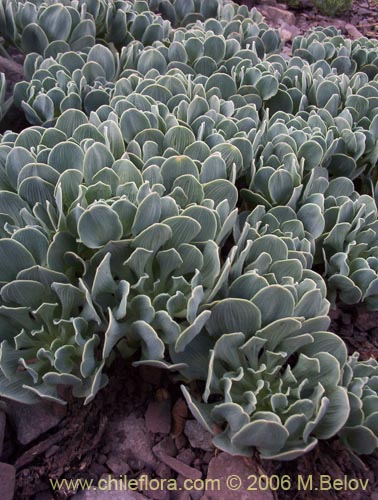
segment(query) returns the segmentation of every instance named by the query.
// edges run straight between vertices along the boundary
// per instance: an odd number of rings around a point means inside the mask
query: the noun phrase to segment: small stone
[[[172,470],[167,465],[163,463],[159,463],[155,470],[156,475],[160,477],[161,478],[169,479],[172,478]]]
[[[145,418],[146,420],[146,425],[147,429],[153,433],[169,434],[171,427],[171,400],[164,400],[162,401],[151,401],[148,406]]]
[[[110,472],[108,470],[104,465],[97,464],[99,463],[93,462],[95,463],[92,463],[89,469],[89,472],[93,474],[97,477],[99,478],[105,474]]]
[[[271,22],[275,24],[281,25],[282,23],[286,23],[290,25],[296,25],[296,19],[294,13],[290,11],[274,6],[266,5],[261,11],[264,16]]]
[[[18,440],[21,444],[25,445],[30,443],[36,439],[41,435],[57,426],[66,414],[66,407],[64,406],[45,402],[32,405],[27,405],[12,401],[8,402],[8,409],[10,417],[15,426]]]
[[[356,40],[362,37],[363,35],[354,25],[350,24],[346,24],[345,27],[346,30],[348,34],[352,40]]]
[[[207,431],[195,420],[188,420],[186,423],[184,432],[189,441],[191,446],[195,448],[199,448],[205,451],[213,450],[214,446],[212,443],[212,435]]]
[[[166,454],[174,458],[177,454],[177,449],[173,440],[171,437],[168,436],[164,438],[159,442],[152,448],[153,453],[159,458],[162,453]]]
[[[232,456],[226,453],[222,452],[210,461],[208,469],[207,479],[219,479],[221,483],[221,487],[220,491],[207,491],[202,500],[230,500],[230,491],[226,483],[227,478],[234,476],[241,478],[242,482],[241,487],[238,489],[237,500],[251,500],[251,493],[247,490],[250,483],[249,477],[255,473],[261,476],[261,472],[257,470],[257,467],[253,467],[252,464],[247,465],[242,457]],[[260,491],[258,490],[253,492],[253,500],[273,500],[274,498],[270,491]]]
[[[338,29],[342,30],[345,29],[346,21],[345,21],[341,19],[333,19],[332,21],[332,25]]]
[[[144,468],[145,464],[143,461],[135,459],[129,459],[128,464],[132,471],[137,472],[141,472]]]
[[[281,30],[284,30],[290,33],[291,35],[291,39],[293,39],[301,33],[300,29],[297,26],[288,24],[288,23],[283,22],[281,25]]]
[[[203,498],[204,491],[202,490],[197,491],[193,490],[190,490],[190,494],[187,490],[188,486],[185,483],[186,479],[183,475],[178,475],[177,480],[177,486],[182,489],[182,493],[186,493],[190,496],[184,496],[185,500],[188,498],[192,500],[198,500],[202,498]],[[178,497],[174,497],[175,499]]]
[[[194,453],[191,449],[184,449],[180,451],[176,458],[182,462],[190,466],[195,458],[195,454]]]
[[[196,469],[193,468],[181,462],[175,458],[162,453],[159,457],[161,461],[167,465],[176,472],[181,475],[188,479],[196,480],[202,478],[202,473]]]
[[[1,500],[12,500],[14,495],[15,485],[15,481],[16,469],[11,465],[4,463],[0,463],[0,482]]]
[[[286,3],[282,2],[276,2],[276,7],[280,9],[287,10],[288,10],[288,5]]]
[[[183,434],[181,434],[175,438],[175,444],[178,450],[187,446],[188,445],[188,441],[185,435]]]
[[[5,432],[6,420],[6,416],[4,412],[0,410],[0,456],[1,456],[3,452],[3,448]]]
[[[128,464],[122,460],[113,456],[110,456],[110,457],[106,462],[107,467],[115,474],[121,475],[130,472],[130,468]]]
[[[157,461],[152,451],[153,442],[150,434],[147,429],[143,418],[139,418],[134,415],[120,416],[110,422],[107,433],[105,437],[112,447],[112,456],[115,460],[127,462],[131,467],[131,460],[138,461],[152,469],[157,465]]]

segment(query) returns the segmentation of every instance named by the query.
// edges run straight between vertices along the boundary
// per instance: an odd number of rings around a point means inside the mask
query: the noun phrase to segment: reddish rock
[[[14,496],[15,484],[15,479],[16,469],[11,465],[4,463],[0,463],[0,484],[1,500],[12,500]]]
[[[243,458],[229,455],[229,454],[222,452],[211,460],[209,464],[207,479],[219,479],[221,482],[221,490],[212,492],[210,491],[205,492],[203,500],[231,500],[250,500],[253,496],[253,500],[273,500],[275,496],[269,491],[253,491],[252,495],[248,488],[251,484],[251,479],[247,479],[252,474],[261,475],[261,471],[254,470],[252,466],[247,466]],[[234,481],[231,486],[237,488],[231,493],[226,481],[234,475]],[[238,487],[238,477],[241,480],[240,487]]]
[[[188,439],[191,446],[195,448],[199,448],[205,451],[213,450],[214,446],[212,443],[212,435],[207,431],[195,420],[188,420],[186,423],[184,433]]]
[[[118,457],[113,456],[109,456],[111,457],[106,461],[106,466],[115,474],[121,475],[126,474],[130,472],[130,468],[128,464]]]
[[[175,458],[167,455],[163,453],[159,457],[161,461],[167,465],[176,472],[181,475],[188,479],[196,480],[202,478],[202,474],[200,471],[181,462]]]
[[[290,25],[296,25],[296,19],[294,13],[290,11],[274,6],[267,5],[260,9],[262,14],[263,14],[267,21],[277,25],[281,25],[282,23],[286,23]]]
[[[164,400],[162,401],[151,401],[148,406],[146,414],[146,424],[147,428],[150,432],[155,433],[169,434],[171,427],[171,400]]]
[[[66,406],[43,402],[33,405],[27,405],[12,401],[10,401],[7,405],[10,417],[15,426],[18,440],[23,445],[29,444],[41,435],[57,426],[66,415]]]
[[[109,469],[103,465],[101,465],[97,463],[92,463],[88,470],[91,474],[94,474],[94,476],[98,477],[98,478],[107,473],[109,473]]]
[[[172,470],[167,465],[163,463],[159,463],[155,470],[156,475],[160,477],[161,478],[169,479],[172,478],[173,474]]]
[[[282,23],[280,29],[281,36],[284,31],[287,32],[286,36],[288,37],[288,41],[293,40],[296,36],[300,35],[300,30],[297,26],[288,24],[286,23]]]
[[[130,465],[132,461],[140,462],[152,469],[157,465],[157,461],[152,451],[153,442],[150,434],[145,425],[145,420],[134,415],[120,416],[111,422],[105,437],[107,441],[111,443],[112,449],[111,456],[116,460],[127,461]]]
[[[159,458],[162,453],[164,453],[170,456],[176,456],[177,454],[177,449],[175,445],[174,441],[171,437],[167,436],[157,443],[152,449],[153,453]]]
[[[362,37],[363,37],[363,35],[354,25],[350,24],[346,24],[345,27],[346,30],[348,34],[351,39],[356,40]]]
[[[194,453],[191,449],[187,448],[180,451],[176,458],[182,462],[188,465],[191,465],[195,458],[195,454]]]

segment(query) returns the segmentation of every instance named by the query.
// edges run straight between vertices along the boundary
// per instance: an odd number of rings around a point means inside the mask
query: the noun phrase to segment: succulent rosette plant
[[[73,2],[65,0],[39,0],[31,2],[27,0],[18,1],[12,0],[3,0],[0,4],[0,26],[6,40],[14,44],[26,54],[34,52],[42,55],[46,58],[70,51],[88,51],[95,43],[96,39],[101,39],[121,47],[135,40],[139,40],[147,46],[157,40],[168,39],[171,29],[170,21],[165,21],[159,16],[150,11],[148,3],[142,0],[138,0],[131,2],[127,0],[119,0],[115,2],[108,2],[104,0],[77,0]]]
[[[17,82],[14,91],[15,104],[24,111],[27,119],[31,124],[48,126],[53,124],[55,119],[68,109],[82,109],[89,113],[104,104],[109,104],[111,91],[114,87],[114,83],[119,73],[119,58],[117,53],[113,53],[106,47],[102,45],[95,45],[89,50],[88,54],[69,51],[58,55],[58,57],[45,59],[34,53],[27,55],[25,63],[25,76],[29,81]]]
[[[188,381],[193,378],[205,381],[202,403],[196,400],[184,386],[184,395],[193,414],[202,425],[214,435],[213,442],[219,448],[233,454],[250,456],[256,448],[263,458],[291,460],[313,449],[319,439],[328,439],[342,429],[349,415],[349,403],[346,390],[341,383],[341,376],[347,357],[345,344],[339,337],[326,331],[329,325],[328,312],[329,304],[325,297],[326,287],[319,275],[305,268],[296,255],[288,235],[284,239],[270,233],[255,237],[249,220],[246,224],[235,249],[231,251],[228,278],[219,290],[217,300],[208,306],[211,314],[201,333],[194,336],[181,334],[170,357],[177,363],[189,360],[187,369],[181,371]],[[209,357],[206,363],[203,355],[209,348]],[[251,219],[258,220],[256,211]]]
[[[329,295],[335,300],[336,292],[344,303],[351,304],[363,301],[369,309],[377,309],[378,264],[377,233],[377,209],[374,199],[367,195],[363,195],[350,198],[346,192],[345,195],[336,197],[330,196],[325,199],[325,209],[324,214],[325,228],[324,233],[318,244],[323,252],[326,267],[325,271],[328,277]]]
[[[81,50],[94,45],[96,34],[96,27],[94,19],[79,7],[79,2],[73,4],[65,0],[58,2],[53,0],[29,2],[29,1],[2,0],[0,4],[0,25],[1,31],[5,38],[26,53],[36,52],[47,57],[69,50]]]
[[[189,157],[169,157],[161,169],[161,183],[150,184],[128,158],[115,159],[112,152],[102,143],[87,139],[90,143],[83,150],[72,140],[79,129],[89,125],[85,114],[69,109],[57,122],[56,138],[69,138],[42,150],[47,163],[40,163],[25,146],[33,133],[40,136],[41,145],[46,141],[49,130],[30,129],[16,138],[13,149],[5,141],[1,152],[8,153],[3,172],[3,185],[0,194],[0,210],[3,214],[1,246],[4,255],[1,300],[3,322],[10,324],[4,333],[2,347],[4,367],[2,381],[2,394],[19,401],[32,402],[37,396],[62,402],[57,387],[62,384],[72,386],[73,394],[89,402],[107,381],[102,371],[115,346],[127,357],[141,350],[140,359],[162,366],[171,367],[165,360],[165,346],[174,342],[182,330],[198,327],[205,318],[198,313],[198,308],[215,286],[221,267],[219,247],[232,230],[237,214],[234,209],[237,198],[236,188],[227,180],[217,179],[201,183],[196,165]],[[81,119],[83,123],[75,130],[71,125]],[[14,266],[5,264],[12,253]],[[8,207],[11,203],[15,210],[10,213]],[[109,123],[102,130],[109,133]],[[223,161],[217,154],[215,160]]]
[[[372,454],[377,450],[378,446],[378,364],[376,360],[372,359],[364,361],[359,361],[359,354],[357,352],[349,358],[348,362],[344,368],[343,379],[343,384],[348,390],[348,395],[351,409],[349,417],[344,427],[340,432],[339,435],[344,445],[353,452],[361,455]]]
[[[377,74],[378,59],[377,56],[377,41],[373,39],[368,39],[364,37],[352,41],[342,36],[339,30],[333,27],[317,28],[304,36],[299,36],[294,39],[292,50],[293,55],[301,58],[311,63],[321,60],[330,64],[339,74],[344,73],[350,76],[357,71],[362,71],[372,78]]]

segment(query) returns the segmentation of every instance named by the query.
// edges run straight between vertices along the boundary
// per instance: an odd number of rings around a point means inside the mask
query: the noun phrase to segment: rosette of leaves
[[[172,168],[172,164],[162,169],[163,179],[176,197],[163,194],[170,189],[158,182],[151,186],[129,160],[121,158],[109,168],[110,153],[102,143],[90,141],[83,153],[75,142],[59,142],[49,150],[46,164],[35,162],[24,146],[31,140],[34,132],[41,135],[42,129],[35,128],[27,130],[17,138],[13,148],[4,142],[2,153],[9,153],[3,173],[0,200],[2,219],[2,236],[0,246],[3,255],[0,318],[6,327],[2,339],[1,372],[1,392],[4,396],[29,403],[34,402],[37,396],[62,402],[57,385],[71,385],[74,395],[90,401],[107,380],[102,374],[105,363],[113,357],[115,345],[127,357],[140,351],[140,361],[174,369],[165,361],[165,346],[175,342],[181,331],[200,329],[208,314],[202,314],[198,309],[216,286],[221,267],[219,247],[231,231],[236,219],[236,189],[228,181],[219,179],[200,184],[193,173]],[[78,113],[72,110],[62,116],[66,119],[65,136]],[[183,207],[176,202],[180,190],[188,202]],[[47,129],[41,142],[52,136]],[[7,265],[9,255],[13,255],[13,265]],[[61,118],[56,127],[63,128]],[[19,167],[18,173],[13,167],[16,163]]]
[[[377,450],[378,446],[378,365],[377,361],[372,358],[365,361],[359,361],[359,353],[354,353],[349,359],[343,371],[343,386],[347,387],[350,405],[350,415],[344,427],[339,433],[342,442],[351,451],[360,455],[372,454]]]
[[[325,109],[334,117],[344,118],[349,122],[351,127],[361,124],[362,128],[367,121],[365,117],[372,119],[377,114],[373,102],[378,90],[376,81],[369,82],[367,76],[363,73],[357,73],[351,79],[345,75],[334,75],[330,74],[324,77],[320,74],[313,78],[312,85],[309,87],[304,104],[304,109],[308,111],[320,109]]]
[[[233,138],[234,130],[238,131],[236,120],[227,119],[227,115],[233,113],[234,109],[232,103],[222,103],[215,95],[211,105],[198,95],[192,97],[192,103],[181,102],[181,95],[179,95],[172,113],[170,113],[168,106],[157,102],[146,94],[155,91],[150,85],[145,95],[131,93],[128,97],[118,99],[114,98],[112,102],[115,108],[104,106],[90,116],[90,123],[97,127],[105,122],[114,121],[118,123],[126,148],[127,157],[141,170],[153,165],[159,169],[163,161],[173,156],[183,156],[183,164],[187,161],[184,157],[188,156],[191,160],[198,161],[198,168],[202,171],[201,162],[205,162],[209,155],[216,153],[222,157],[222,166],[217,159],[214,174],[210,174],[213,180],[218,176],[222,178],[226,177],[233,182],[251,162],[251,146],[244,134],[238,137]],[[177,79],[172,78],[172,84],[177,84]],[[154,88],[159,93],[159,85]],[[224,173],[224,164],[227,169]],[[206,170],[210,173],[210,167]],[[208,164],[212,163],[210,158]]]
[[[205,1],[197,0],[148,0],[149,8],[153,11],[161,14],[163,18],[169,20],[173,27],[184,26],[195,23],[198,21],[203,21],[208,18],[218,18],[219,10],[222,6],[222,0],[209,0]]]
[[[222,35],[228,40],[227,47],[227,52],[230,52],[232,48],[239,45],[241,49],[247,49],[253,46],[261,58],[266,54],[270,54],[277,53],[281,47],[281,42],[278,30],[270,29],[268,25],[263,22],[263,18],[259,12],[255,9],[248,11],[245,6],[239,6],[228,1],[220,10],[217,19],[209,19],[203,22],[198,21],[194,26],[185,29],[179,29],[174,32],[174,36],[180,36],[198,32],[198,28],[206,32],[210,32],[216,35]],[[195,46],[195,42],[191,42],[190,49],[193,50]]]
[[[105,46],[97,44],[90,49],[88,53],[70,51],[60,54],[55,58],[44,59],[35,53],[27,55],[24,66],[25,70],[25,76],[29,81],[18,82],[14,89],[14,96],[15,104],[24,111],[27,119],[31,124],[48,126],[53,124],[55,119],[68,109],[75,109],[84,110],[87,114],[98,109],[101,105],[109,104],[111,91],[114,87],[113,81],[117,79],[119,72],[119,56]]]
[[[230,328],[217,323],[219,337],[210,352],[209,369],[202,403],[193,399],[187,389],[183,388],[184,395],[195,418],[214,435],[213,442],[217,447],[233,455],[251,456],[256,448],[263,459],[292,460],[314,449],[320,439],[329,439],[342,429],[349,416],[349,404],[346,389],[340,385],[340,372],[346,358],[346,349],[342,340],[334,334],[320,331],[307,332],[295,317],[278,320],[258,329],[253,335],[242,332],[238,321]],[[230,308],[234,305],[220,302],[217,310]],[[253,319],[244,312],[244,319]]]
[[[364,302],[368,309],[378,309],[378,296],[377,292],[378,280],[378,238],[377,233],[378,229],[377,208],[374,199],[367,195],[357,195],[348,190],[345,182],[342,194],[338,196],[325,196],[324,214],[325,228],[322,236],[318,243],[324,253],[325,269],[329,290],[329,295],[334,303],[337,294],[344,303],[351,304]]]
[[[252,240],[254,232],[248,223],[237,244],[237,250],[231,250],[228,276],[224,281],[213,303],[208,306],[211,316],[200,333],[195,336],[181,334],[170,354],[175,363],[186,362],[189,367],[180,370],[187,380],[194,378],[206,381],[202,402],[196,401],[183,386],[184,395],[195,418],[214,435],[213,444],[231,454],[249,456],[257,449],[263,458],[291,460],[313,449],[319,439],[327,439],[336,434],[344,425],[349,415],[349,404],[346,390],[341,385],[341,369],[345,365],[347,354],[344,342],[336,335],[326,332],[330,322],[327,316],[329,304],[325,297],[326,287],[320,276],[304,268],[302,262],[292,254],[289,259],[290,239],[267,233]],[[204,355],[210,348],[208,361]]]
[[[343,37],[337,29],[333,27],[317,28],[310,33],[304,36],[299,36],[294,39],[292,50],[293,55],[306,60],[310,63],[315,63],[318,61],[323,60],[330,64],[339,74],[344,73],[351,76],[358,71],[365,72],[372,79],[377,73],[378,62],[377,53],[377,41],[363,37],[357,40],[352,41],[347,38]]]
[[[246,34],[251,23],[261,25],[261,29],[268,30],[268,26],[263,21],[263,16],[254,8],[250,10],[244,5],[239,5],[231,1],[224,2],[223,0],[149,0],[149,6],[151,10],[162,15],[163,18],[169,20],[174,28],[184,27],[188,30],[194,25],[204,27],[205,30],[220,34],[224,31],[225,36],[231,35],[236,38],[243,33]]]
[[[251,208],[256,205],[263,205],[268,208],[280,205],[286,205],[295,208],[304,191],[306,184],[311,179],[312,171],[316,169],[324,162],[325,152],[327,145],[324,139],[322,132],[318,127],[310,128],[302,118],[295,118],[291,115],[287,115],[283,113],[278,113],[270,120],[265,117],[260,126],[252,131],[249,135],[253,145],[254,168],[246,176],[248,187],[241,190],[242,197]],[[320,170],[323,176],[328,174]]]
[[[314,233],[316,233],[314,221],[315,211],[319,220],[317,231],[321,232],[324,227],[324,223],[321,218],[321,210],[316,208],[307,206],[297,212],[288,206],[278,206],[267,210],[264,206],[260,205],[250,212],[242,212],[239,217],[239,224],[235,225],[234,230],[234,240],[239,243],[251,241],[252,242],[263,236],[272,235],[281,239],[288,246],[284,253],[289,262],[296,258],[305,269],[311,269],[315,252],[315,238]],[[246,265],[250,265],[251,261],[249,255],[242,246],[238,251],[239,255],[243,252]]]
[[[3,138],[3,143],[0,149],[3,158],[2,167],[5,188],[16,187],[19,171],[28,163],[42,163],[59,171],[67,170],[67,165],[74,164],[78,170],[92,172],[92,176],[105,167],[113,170],[121,159],[121,165],[130,172],[130,178],[139,185],[144,181],[159,185],[165,190],[165,194],[171,194],[182,207],[195,203],[200,203],[203,198],[212,198],[216,205],[226,201],[232,207],[236,206],[237,196],[236,188],[227,179],[234,181],[237,171],[242,168],[243,160],[240,150],[231,144],[225,143],[210,149],[206,142],[198,141],[185,145],[187,128],[175,124],[165,135],[165,141],[171,140],[170,146],[165,147],[163,134],[159,129],[147,128],[145,136],[132,127],[133,122],[136,127],[143,113],[131,107],[121,114],[120,128],[114,120],[103,117],[102,121],[93,113],[90,120],[82,111],[72,109],[64,112],[58,119],[55,128],[31,127],[19,134],[7,133]],[[164,117],[159,121],[163,131]],[[145,112],[150,119],[154,114]]]
[[[81,50],[85,51],[94,45],[96,37],[113,43],[118,47],[122,47],[135,40],[139,40],[148,46],[157,40],[168,39],[171,29],[171,24],[150,11],[147,2],[140,0],[133,2],[126,0],[120,0],[116,2],[108,2],[104,0],[80,0],[76,2],[48,0],[26,1],[2,0],[0,7],[0,30],[4,37],[26,53],[36,52],[47,57],[55,57],[58,53]]]
[[[293,157],[305,174],[318,166],[326,168],[331,178],[344,177],[356,178],[372,172],[377,159],[377,143],[376,139],[377,127],[376,111],[372,109],[366,118],[359,121],[359,125],[355,125],[354,118],[358,112],[347,106],[339,116],[333,118],[327,109],[314,109],[310,112],[303,111],[294,116],[288,113],[278,112],[269,120],[264,119],[261,129],[255,135],[254,146],[257,172],[260,167],[269,166],[275,169],[284,164],[284,160]]]
[[[320,166],[327,168],[331,177],[347,176],[353,178],[359,177],[365,172],[373,175],[378,153],[377,113],[374,107],[376,89],[370,85],[366,87],[361,82],[361,90],[374,93],[368,100],[362,94],[350,95],[346,101],[347,107],[337,117],[333,117],[327,109],[315,109],[294,115],[277,111],[269,120],[266,112],[262,122],[256,110],[261,106],[271,107],[271,95],[277,92],[278,80],[271,74],[263,75],[257,67],[246,69],[245,75],[252,78],[252,70],[257,79],[256,86],[240,84],[229,75],[221,73],[205,79],[198,76],[192,81],[189,76],[170,72],[163,78],[153,81],[153,72],[147,74],[144,82],[132,75],[123,81],[115,91],[116,98],[111,103],[113,107],[123,109],[122,96],[136,90],[166,104],[170,111],[191,128],[196,135],[201,130],[201,139],[210,145],[222,141],[220,135],[232,143],[243,144],[244,171],[249,184],[254,182],[254,172],[269,166],[271,175],[278,168],[289,170],[292,180],[289,188],[287,181],[283,188],[277,187],[275,196],[286,197],[285,187],[291,192],[301,184],[301,178],[315,167]],[[264,192],[263,199],[273,203],[272,195],[265,192],[270,188],[264,180],[259,186],[252,186],[251,191]],[[265,178],[266,169],[260,175]],[[182,81],[179,85],[176,77]],[[259,198],[258,203],[264,202]],[[280,89],[274,98],[279,95]]]
[[[61,52],[83,50],[94,45],[96,34],[96,26],[93,17],[77,6],[73,6],[71,2],[64,0],[58,3],[52,0],[39,0],[35,2],[10,0],[3,0],[0,4],[0,30],[5,39],[12,43],[25,53],[35,52],[46,57],[55,56]]]
[[[156,15],[151,11],[147,2],[143,0],[137,0],[133,2],[123,0],[108,4],[106,18],[105,22],[98,22],[98,37],[112,43],[119,49],[136,40],[140,41],[145,46],[151,45],[158,41],[163,42],[168,42],[172,29],[170,22],[163,19],[160,15]],[[95,20],[98,17],[94,16]]]
[[[172,69],[179,69],[186,74],[211,76],[216,72],[224,72],[231,74],[244,66],[253,66],[260,62],[260,58],[275,51],[274,43],[268,36],[274,37],[275,33],[265,32],[261,35],[258,26],[253,32],[254,36],[246,42],[240,42],[234,38],[228,38],[221,32],[217,34],[200,26],[196,26],[188,30],[179,30],[174,33],[172,39],[168,44],[157,41],[150,47],[145,47],[142,42],[135,41],[123,48],[121,56],[121,66],[126,70],[136,70],[144,76],[149,70],[154,69],[163,74]]]

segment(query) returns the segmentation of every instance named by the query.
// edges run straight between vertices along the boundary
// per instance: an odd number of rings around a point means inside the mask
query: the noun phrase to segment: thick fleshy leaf
[[[241,299],[225,299],[225,300],[218,302],[212,310],[212,314],[206,326],[206,328],[212,336],[219,337],[223,334],[228,333],[241,332],[248,336],[256,332],[261,327],[261,315],[259,309],[249,301]]]
[[[78,222],[78,231],[80,239],[84,244],[90,248],[100,248],[110,241],[119,240],[123,233],[122,225],[118,216],[112,209],[105,205],[94,205],[84,212],[81,216]]]

